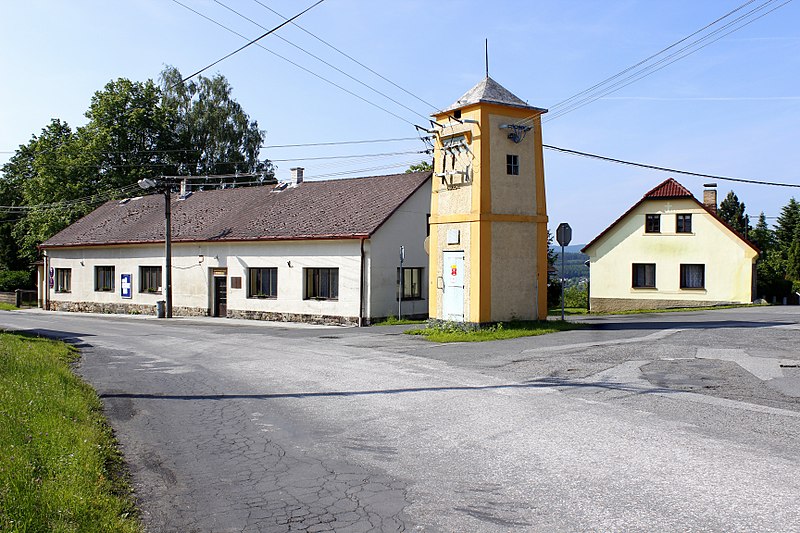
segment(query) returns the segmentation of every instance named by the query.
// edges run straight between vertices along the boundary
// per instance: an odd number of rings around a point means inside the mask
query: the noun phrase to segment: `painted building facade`
[[[706,191],[703,204],[675,179],[668,179],[653,189],[582,250],[590,256],[590,308],[594,311],[610,312],[637,309],[651,309],[749,303],[753,301],[755,292],[755,265],[759,250],[716,215],[716,190]]]
[[[427,256],[423,248],[430,194],[430,173],[406,174],[265,187],[198,192],[172,202],[172,260],[173,312],[175,316],[214,316],[359,325],[398,314],[399,248],[404,246],[402,315],[421,317],[427,316]],[[152,195],[120,202],[109,202],[42,244],[45,260],[40,275],[40,299],[46,308],[56,310],[120,313],[155,314],[157,302],[164,300],[164,195]]]
[[[430,269],[430,317],[442,320],[480,324],[514,320],[533,320],[546,318],[547,260],[547,223],[542,146],[541,116],[546,110],[530,106],[487,76],[451,106],[434,115],[434,171],[431,202]]]

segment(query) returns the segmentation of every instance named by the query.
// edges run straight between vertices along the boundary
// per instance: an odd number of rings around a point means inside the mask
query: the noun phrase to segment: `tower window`
[[[507,154],[507,175],[519,175],[519,156],[517,155]]]

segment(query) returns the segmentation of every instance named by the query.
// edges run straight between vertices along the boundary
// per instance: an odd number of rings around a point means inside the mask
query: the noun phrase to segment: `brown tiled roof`
[[[729,230],[747,245],[760,254],[761,250],[747,239],[724,220],[720,218],[718,214],[699,201],[682,185],[671,177],[649,191],[635,204],[580,250],[585,254],[587,250],[609,232],[641,204],[647,200],[659,198],[687,198],[693,200],[696,204],[721,223]]]
[[[172,241],[180,242],[316,239],[370,237],[391,214],[431,177],[430,171],[404,174],[324,181],[308,181],[295,188],[291,187],[278,191],[271,186],[266,186],[195,192],[183,201],[172,196]],[[108,202],[43,243],[42,248],[164,242],[164,202],[162,193],[121,202],[117,201]]]
[[[692,193],[673,178],[669,178],[645,194],[643,198],[668,198],[693,197]]]

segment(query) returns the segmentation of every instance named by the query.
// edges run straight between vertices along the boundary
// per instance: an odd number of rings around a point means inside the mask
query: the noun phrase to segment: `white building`
[[[402,316],[427,317],[427,257],[424,247],[430,203],[430,172],[302,183],[302,169],[297,169],[293,184],[195,192],[172,200],[172,276],[174,316],[220,316],[273,320],[352,324],[364,324],[398,313],[398,279],[401,245],[404,249]],[[165,264],[165,195],[158,194],[107,203],[42,244],[44,263],[39,275],[40,300],[44,309],[114,313],[154,314],[157,302],[165,299],[163,292]]]

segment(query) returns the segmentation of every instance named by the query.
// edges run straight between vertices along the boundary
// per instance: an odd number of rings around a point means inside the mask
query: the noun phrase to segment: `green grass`
[[[77,351],[63,343],[8,333],[0,333],[0,531],[56,531],[61,532],[94,531],[141,532],[121,458],[111,431],[102,414],[102,405],[95,392],[71,372],[69,364],[78,358]]]
[[[427,340],[438,343],[461,342],[479,342],[509,339],[528,336],[533,336],[581,328],[583,325],[559,321],[532,321],[530,322],[520,322],[500,323],[494,326],[466,331],[456,324],[446,324],[442,326],[411,330],[404,332],[407,334],[424,336]]]
[[[19,308],[12,304],[6,303],[4,302],[0,302],[0,310],[7,311],[16,310],[20,309]]]
[[[403,325],[422,324],[426,322],[425,320],[407,319],[398,319],[394,316],[390,316],[382,321],[371,325],[376,326]]]

